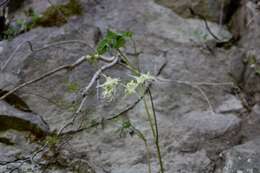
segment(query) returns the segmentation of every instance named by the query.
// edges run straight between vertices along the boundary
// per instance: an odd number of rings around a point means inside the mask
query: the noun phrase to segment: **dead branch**
[[[87,94],[90,89],[94,84],[96,81],[100,76],[102,72],[112,67],[116,64],[117,64],[117,63],[119,59],[119,57],[115,56],[117,57],[113,57],[113,61],[111,63],[107,64],[106,64],[100,68],[100,69],[96,71],[91,80],[85,88],[82,94],[83,98],[81,101],[81,102],[75,113],[73,115],[72,121],[70,121],[70,122],[66,124],[60,129],[58,134],[60,135],[68,126],[73,125],[77,117],[77,116],[81,111],[87,99]]]
[[[16,87],[5,94],[1,97],[0,96],[0,100],[2,100],[6,98],[6,97],[20,89],[25,87],[26,86],[30,85],[44,79],[54,74],[63,70],[71,70],[80,65],[85,61],[86,61],[86,60],[85,56],[83,56],[77,60],[72,64],[66,65],[61,66],[48,72],[44,74],[39,77],[36,77],[36,78],[26,82]]]
[[[5,71],[4,70],[12,60],[18,51],[18,49],[19,51],[21,47],[27,43],[29,42],[27,41],[24,42],[18,45],[14,51],[3,65],[2,64],[1,71]]]
[[[101,125],[105,122],[108,121],[112,121],[118,118],[134,108],[144,97],[148,91],[148,88],[152,86],[148,86],[146,90],[143,95],[138,98],[132,105],[128,106],[124,109],[118,113],[113,116],[111,116],[108,118],[102,120],[98,122],[93,123],[90,125],[89,126],[74,130],[72,130],[62,133],[59,134],[63,136],[68,135],[73,135],[80,132],[97,127]]]
[[[32,45],[31,41],[26,41],[18,45],[14,51],[9,57],[6,61],[1,68],[1,71],[4,71],[8,65],[13,59],[17,53],[21,48],[23,45],[28,44],[30,48],[31,52],[26,55],[25,57],[28,57],[32,55],[32,54],[46,49],[60,45],[73,43],[77,43],[82,44],[93,50],[94,50],[89,44],[82,40],[66,40],[68,41],[63,41],[52,43],[51,43],[40,48],[34,49]]]

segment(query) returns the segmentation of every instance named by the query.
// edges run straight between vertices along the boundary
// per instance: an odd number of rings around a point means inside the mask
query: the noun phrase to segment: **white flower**
[[[136,88],[140,85],[136,82],[137,81],[132,80],[126,84],[126,88],[125,91],[127,95],[129,95],[135,93]]]
[[[143,85],[146,81],[150,81],[156,79],[148,73],[146,74],[142,74],[139,76],[134,76],[135,80],[132,80],[126,84],[125,89],[126,87],[125,91],[127,95],[129,95],[135,93],[137,88],[139,87],[137,86]]]
[[[151,76],[149,72],[146,74],[141,74],[141,75],[137,77],[135,75],[136,82],[139,84],[144,84],[146,81],[150,81],[155,79],[152,75]]]
[[[105,83],[102,84],[98,87],[101,87],[103,90],[102,94],[104,98],[109,98],[107,99],[111,100],[113,99],[113,95],[115,92],[117,86],[120,80],[121,79],[114,78],[108,77],[110,76],[105,76],[106,80]]]

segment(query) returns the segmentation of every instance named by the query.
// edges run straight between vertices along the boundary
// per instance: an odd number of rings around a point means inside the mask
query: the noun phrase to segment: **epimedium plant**
[[[72,121],[68,122],[52,135],[46,137],[43,148],[55,149],[59,149],[58,145],[61,141],[61,137],[66,134],[63,130],[69,126],[74,124],[74,122],[77,116],[81,111],[90,88],[97,82],[97,88],[101,88],[103,98],[112,101],[118,91],[119,87],[123,87],[124,96],[137,95],[138,99],[137,104],[140,100],[144,102],[144,109],[146,113],[151,132],[154,145],[149,145],[146,136],[132,124],[130,120],[124,121],[120,131],[126,131],[131,135],[135,135],[141,139],[144,143],[147,151],[148,172],[152,173],[151,164],[151,158],[150,147],[155,147],[159,164],[160,173],[164,173],[163,163],[161,153],[157,119],[154,106],[153,99],[149,86],[156,79],[149,72],[143,73],[131,63],[130,59],[124,52],[122,48],[126,48],[128,40],[132,40],[133,34],[130,32],[116,32],[108,30],[103,40],[101,40],[93,54],[83,56],[79,58],[72,64],[61,66],[36,78],[22,84],[0,97],[0,100],[5,98],[9,95],[21,88],[31,84],[49,76],[57,72],[65,69],[70,70],[84,62],[87,61],[91,63],[96,63],[101,60],[107,63],[96,71],[87,85],[82,91],[82,96],[80,104],[75,107],[72,107],[73,116]],[[119,78],[115,78],[111,76],[108,76],[103,73],[106,69],[112,68],[115,64],[119,64],[132,72],[130,80],[126,81]],[[69,131],[68,133],[72,133],[100,125],[103,125],[103,121],[99,122],[91,122],[92,124],[85,128],[81,128],[82,123],[77,131]],[[68,84],[68,91],[75,91],[79,88],[75,85]],[[106,120],[112,120],[114,119],[131,109],[127,109],[117,115],[116,115]],[[98,79],[103,76],[105,81],[99,85]],[[112,57],[108,57],[104,54],[112,55]],[[36,151],[35,153],[43,152],[41,151]],[[131,106],[137,105],[135,104]]]
[[[164,170],[159,141],[159,136],[157,119],[155,111],[154,106],[152,95],[148,85],[156,78],[149,73],[141,73],[134,65],[130,63],[129,58],[121,49],[125,47],[127,42],[132,39],[134,33],[128,32],[116,32],[108,30],[105,36],[99,43],[96,49],[96,53],[85,57],[92,63],[96,63],[100,58],[102,56],[107,53],[112,54],[116,56],[120,56],[122,65],[132,72],[131,80],[124,82],[120,79],[109,76],[103,74],[105,81],[101,85],[97,86],[102,89],[102,97],[108,101],[112,101],[116,92],[117,92],[119,87],[124,87],[124,95],[129,96],[135,94],[144,102],[144,108],[146,113],[153,139],[153,142],[156,148],[157,156],[158,162],[159,160],[160,173],[164,173]],[[151,173],[151,161],[150,147],[146,138],[144,134],[139,130],[128,120],[128,121],[123,122],[122,127],[120,130],[120,134],[124,130],[129,131],[131,135],[136,134],[144,142],[147,152],[148,168],[148,172]],[[149,103],[152,106],[149,109]]]

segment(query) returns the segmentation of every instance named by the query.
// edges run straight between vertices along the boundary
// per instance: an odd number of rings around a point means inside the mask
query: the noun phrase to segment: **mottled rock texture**
[[[254,131],[259,125],[259,106],[256,106],[259,98],[259,76],[253,71],[258,62],[258,30],[249,27],[250,33],[242,36],[239,46],[233,45],[229,50],[222,47],[216,47],[216,40],[205,26],[205,21],[198,19],[187,19],[186,8],[190,4],[202,14],[207,16],[211,21],[218,21],[220,5],[218,1],[184,1],[162,1],[157,3],[152,0],[81,0],[84,13],[80,16],[71,16],[63,26],[46,28],[38,27],[19,35],[11,40],[5,40],[1,42],[0,63],[7,66],[0,73],[0,91],[5,92],[24,82],[31,80],[61,65],[70,64],[79,58],[93,52],[89,45],[94,48],[109,28],[118,31],[131,30],[134,34],[135,46],[140,54],[137,59],[134,55],[133,41],[124,50],[129,57],[131,62],[140,68],[143,73],[148,72],[159,78],[151,85],[151,90],[158,122],[160,145],[166,173],[214,173],[218,171],[227,173],[254,168],[257,170],[258,155],[250,157],[252,162],[240,164],[236,156],[240,153],[242,158],[247,158],[247,153],[257,153],[257,142],[258,134]],[[147,166],[146,149],[142,140],[136,135],[121,134],[117,133],[125,120],[130,120],[134,126],[142,132],[148,140],[148,144],[154,144],[142,101],[136,103],[138,96],[127,97],[120,89],[112,103],[97,98],[95,87],[90,90],[84,109],[78,116],[74,125],[69,127],[65,131],[74,130],[81,126],[85,127],[98,121],[103,122],[100,126],[65,136],[60,139],[54,134],[73,118],[73,113],[79,105],[81,97],[81,89],[86,86],[95,72],[102,64],[93,65],[86,62],[71,71],[65,70],[17,91],[13,94],[22,101],[22,109],[5,100],[0,102],[3,109],[2,114],[8,118],[15,117],[32,125],[22,129],[15,128],[18,122],[14,121],[14,125],[3,129],[0,138],[0,166],[2,162],[12,161],[19,155],[27,155],[41,144],[26,140],[26,135],[33,135],[35,128],[50,132],[48,137],[42,143],[48,145],[35,159],[44,163],[49,163],[47,168],[43,169],[30,159],[19,169],[25,171],[32,169],[36,172],[48,172],[66,173],[70,172],[99,173],[147,173]],[[217,23],[207,22],[212,32],[225,43],[233,36],[226,28]],[[132,79],[130,71],[117,64],[113,69],[103,72],[107,75],[120,78],[123,82]],[[47,2],[36,0],[24,5],[22,9],[32,7],[40,13],[50,6]],[[151,148],[151,154],[152,172],[158,172],[158,165],[155,149]],[[132,105],[133,108],[114,121],[105,121]],[[256,61],[255,65],[243,63],[246,57],[255,57]],[[55,45],[36,51],[37,49],[57,42],[63,42],[64,44]],[[6,166],[0,168],[0,172],[6,172]],[[18,10],[15,14],[18,18],[22,12]],[[67,3],[63,0],[52,3]],[[21,44],[30,41],[32,48],[27,44]],[[14,167],[20,163],[15,163],[10,166]],[[10,63],[6,62],[12,56]],[[60,140],[66,141],[60,145]],[[225,6],[232,2],[225,2]],[[15,51],[20,44],[21,48]],[[172,10],[164,6],[170,6]]]

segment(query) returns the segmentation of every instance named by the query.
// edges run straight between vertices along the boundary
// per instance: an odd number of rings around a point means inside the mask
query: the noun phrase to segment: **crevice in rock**
[[[42,138],[42,137],[46,136],[46,132],[45,132],[35,124],[33,124],[30,122],[19,118],[13,117],[6,115],[0,115],[0,131],[5,131],[9,129],[14,129],[20,131],[29,131],[33,134],[38,138]]]
[[[24,1],[26,0],[18,0],[20,1],[13,0],[9,0],[9,4],[8,5],[10,13],[12,13],[16,11],[21,8],[24,4]]]
[[[14,145],[14,143],[7,138],[1,137],[0,138],[0,143],[2,143],[8,145]]]
[[[224,24],[226,24],[230,22],[233,16],[241,6],[242,4],[242,0],[231,0],[229,4],[228,4],[224,10],[225,15],[223,21]]]
[[[21,98],[14,94],[11,94],[5,98],[4,101],[8,103],[10,105],[11,105],[17,109],[18,109],[24,112],[32,112],[29,107]],[[9,91],[5,91],[0,89],[0,97],[7,93]]]
[[[38,115],[33,113],[29,107],[22,98],[14,94],[10,94],[10,95],[6,97],[3,101],[0,102],[0,131],[5,131],[9,129],[14,129],[20,131],[28,131],[32,133],[35,137],[40,138],[41,138],[47,135],[49,128],[47,124],[43,119],[43,118]],[[4,90],[0,90],[0,96],[1,96],[8,92]]]
[[[226,14],[223,22],[228,25],[229,30],[232,32],[233,36],[232,40],[233,40],[234,43],[237,43],[246,32],[245,33],[247,26],[247,20],[248,14],[246,5],[248,0],[232,0],[225,10],[226,12]]]

